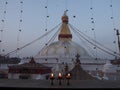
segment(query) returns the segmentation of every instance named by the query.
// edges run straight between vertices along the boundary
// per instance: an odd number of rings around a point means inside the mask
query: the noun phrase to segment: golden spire
[[[64,11],[64,15],[62,17],[62,23],[61,30],[58,37],[59,40],[71,40],[72,39],[72,35],[69,28],[68,24],[68,20],[67,11],[68,10]]]

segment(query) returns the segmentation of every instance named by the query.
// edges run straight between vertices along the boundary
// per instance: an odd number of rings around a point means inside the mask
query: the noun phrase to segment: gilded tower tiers
[[[66,13],[68,12],[66,11],[65,10],[64,14],[61,19],[62,19],[62,23],[60,32],[58,38],[58,40],[72,40],[72,35],[68,25],[68,17]]]

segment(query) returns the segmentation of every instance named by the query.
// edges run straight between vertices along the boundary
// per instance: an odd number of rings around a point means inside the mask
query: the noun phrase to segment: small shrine
[[[74,68],[70,71],[71,75],[72,78],[70,79],[77,80],[96,80],[98,79],[94,77],[89,74],[84,70],[83,69],[81,66],[80,59],[79,60],[80,56],[78,53],[76,56],[76,64]]]

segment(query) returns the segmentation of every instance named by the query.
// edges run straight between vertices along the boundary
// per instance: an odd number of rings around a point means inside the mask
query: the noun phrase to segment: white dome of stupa
[[[76,43],[72,41],[66,41],[68,40],[64,41],[57,41],[53,43],[52,43],[43,50],[41,52],[41,56],[58,56],[65,57],[63,56],[76,57],[74,56],[78,54],[82,57],[89,57],[89,54],[88,53],[83,47]]]

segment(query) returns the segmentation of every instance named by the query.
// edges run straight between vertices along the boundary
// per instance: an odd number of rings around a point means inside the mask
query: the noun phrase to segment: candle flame
[[[52,72],[51,75],[52,78],[54,76]]]
[[[59,77],[63,76],[61,75],[63,74],[59,73]]]
[[[70,76],[70,73],[68,73],[68,76]]]

